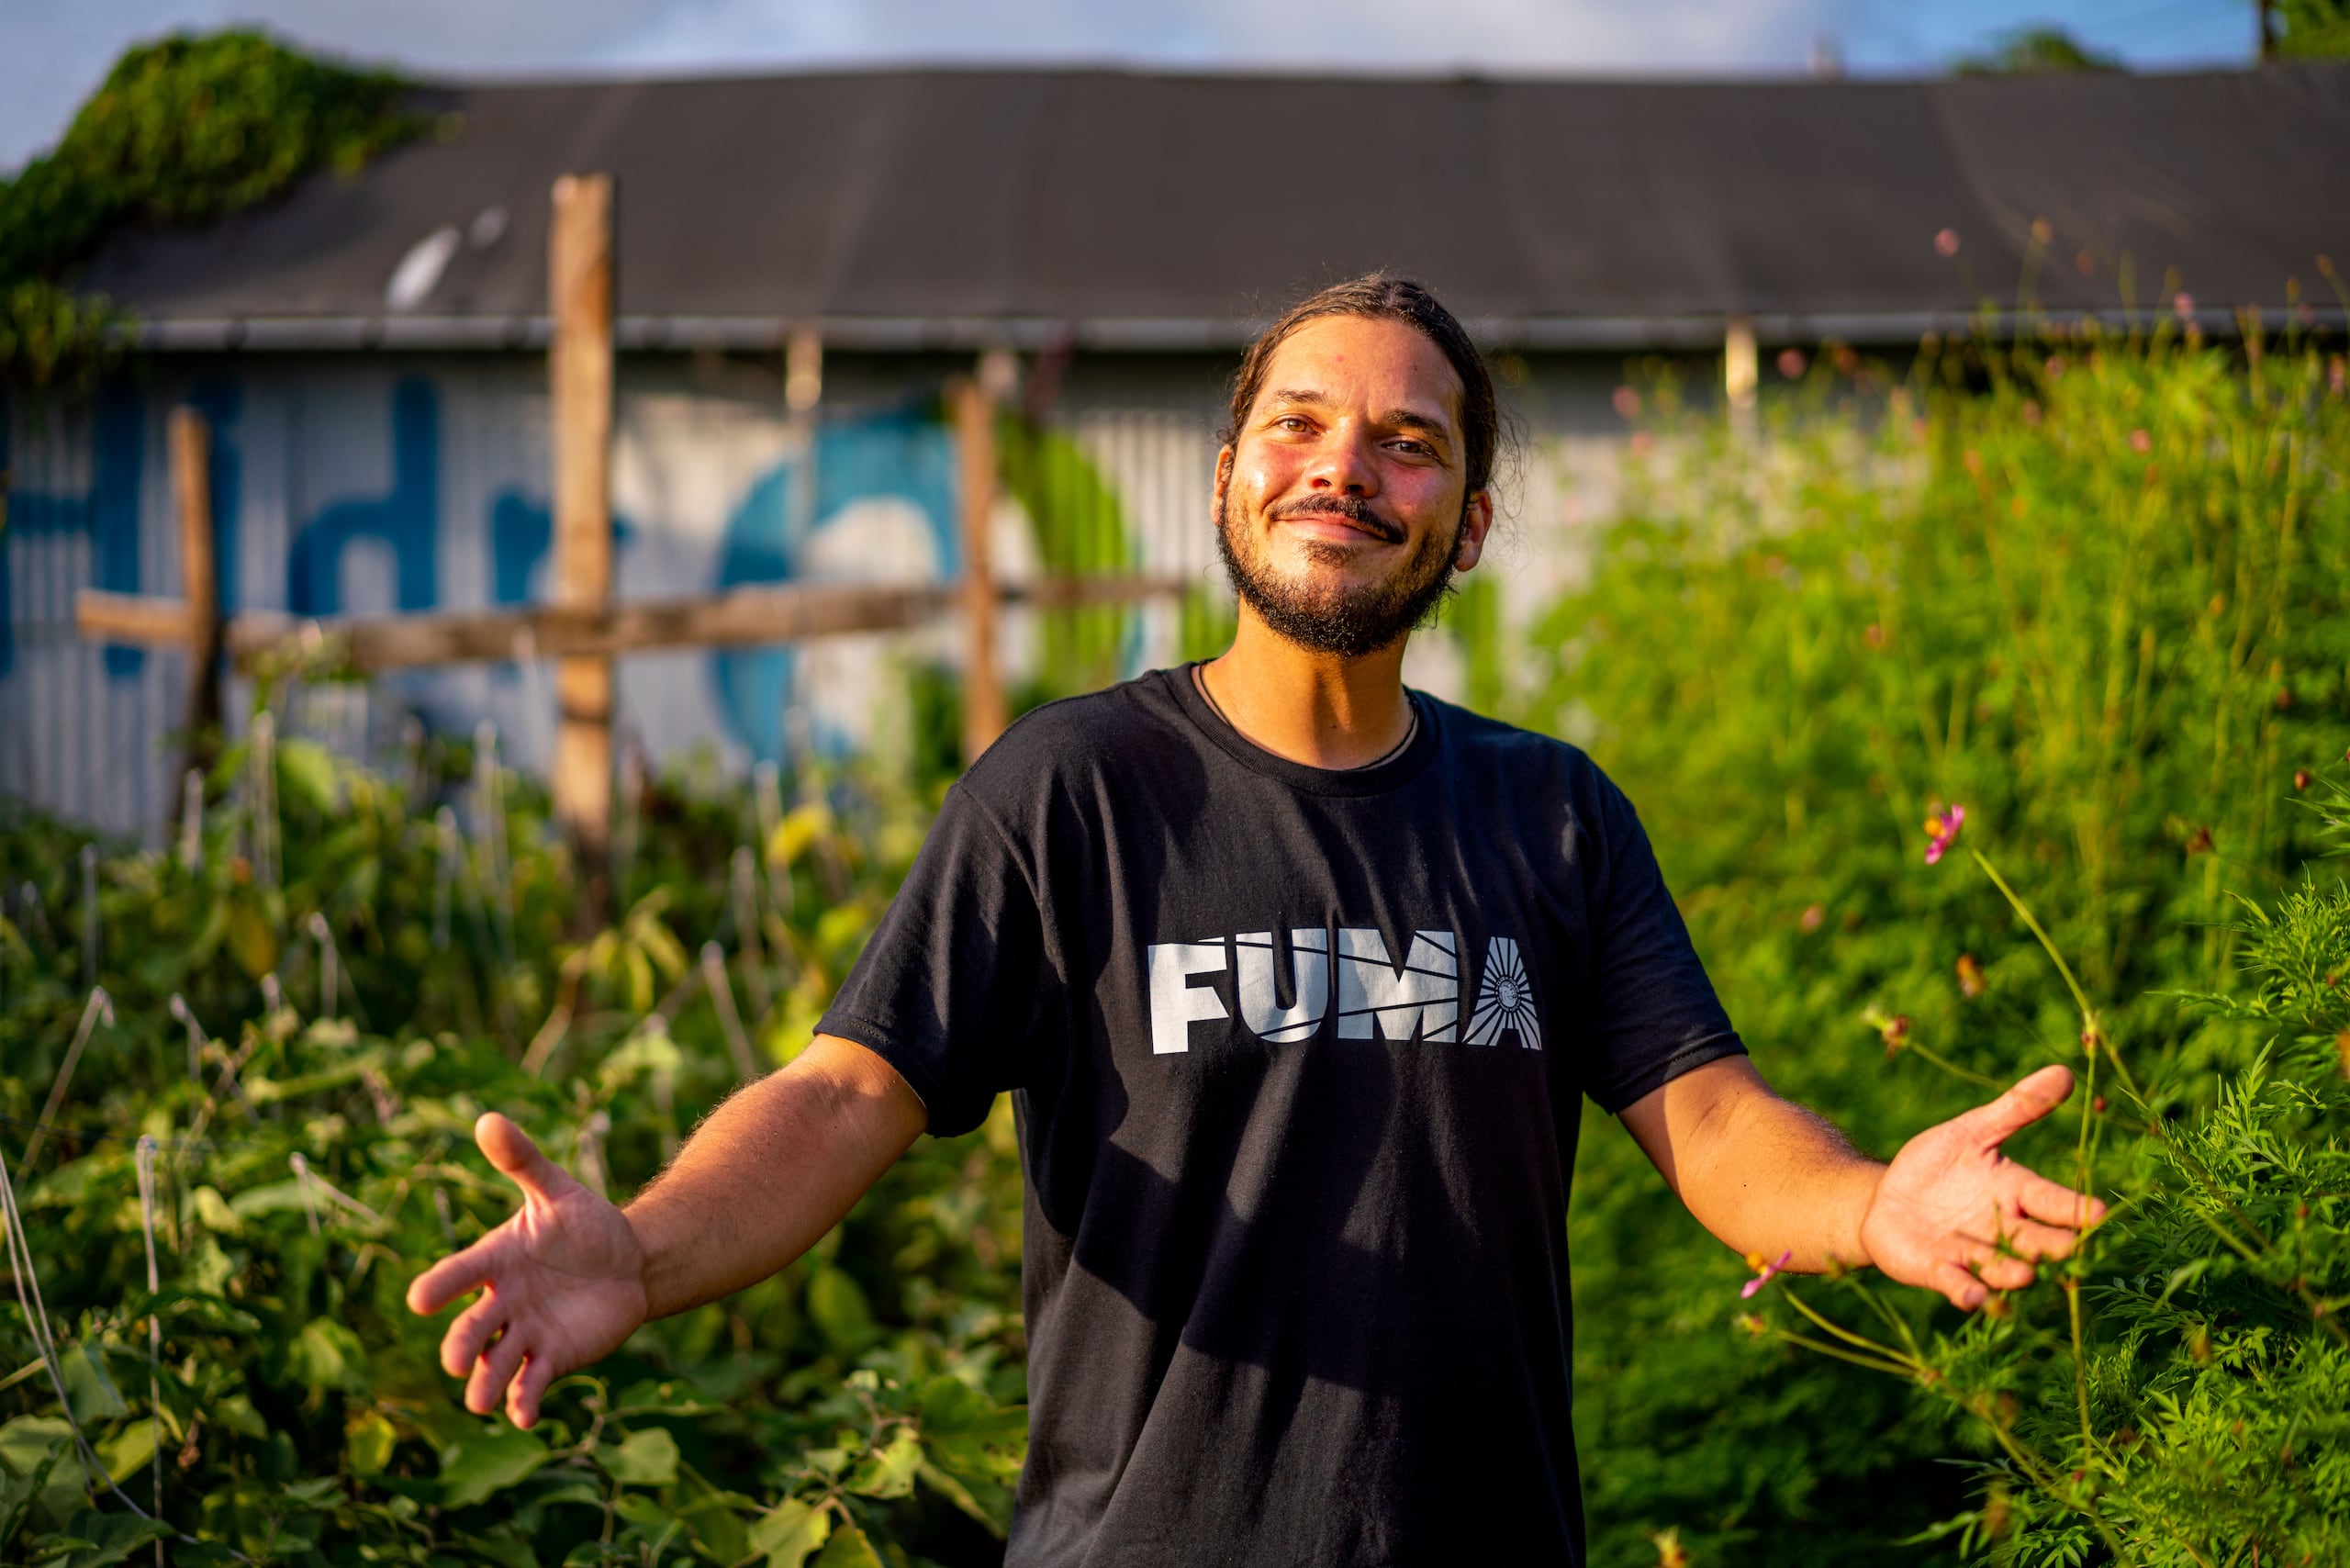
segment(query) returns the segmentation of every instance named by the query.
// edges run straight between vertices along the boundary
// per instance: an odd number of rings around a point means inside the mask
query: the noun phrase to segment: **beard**
[[[1432,622],[1453,591],[1454,565],[1467,523],[1467,508],[1449,532],[1433,532],[1386,579],[1364,585],[1310,586],[1281,577],[1252,544],[1239,541],[1229,492],[1217,518],[1218,552],[1237,593],[1279,636],[1310,652],[1355,659],[1381,650]],[[1286,503],[1271,510],[1273,519],[1318,511],[1345,516],[1391,543],[1406,533],[1358,498],[1344,496]],[[1308,560],[1331,566],[1345,564],[1356,548],[1315,540],[1304,543]]]

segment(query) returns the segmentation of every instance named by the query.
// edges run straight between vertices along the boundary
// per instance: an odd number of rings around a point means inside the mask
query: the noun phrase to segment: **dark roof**
[[[153,344],[509,343],[543,337],[547,189],[558,173],[610,169],[618,181],[621,316],[624,342],[775,342],[786,321],[818,319],[834,343],[957,342],[1071,331],[1100,344],[1223,345],[1301,287],[1382,264],[1416,273],[1495,338],[1537,345],[1717,341],[1725,313],[1751,313],[1763,335],[1894,340],[2018,291],[2033,219],[2053,228],[2036,296],[2065,313],[2120,304],[2117,262],[2132,258],[2140,301],[2159,296],[2168,269],[2208,307],[2282,303],[2288,277],[2333,307],[2313,259],[2328,250],[2350,261],[2350,63],[2171,76],[2085,75],[1902,82],[1664,83],[1290,78],[1087,70],[908,70],[728,79],[464,86],[427,95],[463,118],[455,135],[392,152],[357,177],[315,176],[281,205],[196,233],[123,235],[100,254],[87,279],[144,315]],[[418,242],[445,226],[468,235],[420,303],[388,311],[386,284]],[[1947,228],[1963,244],[1947,259],[1933,241]]]

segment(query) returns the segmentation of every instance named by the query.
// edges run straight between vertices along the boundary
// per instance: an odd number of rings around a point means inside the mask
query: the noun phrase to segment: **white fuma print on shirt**
[[[1476,1001],[1463,1030],[1458,937],[1450,931],[1416,930],[1400,965],[1377,929],[1339,927],[1335,956],[1330,949],[1331,933],[1318,928],[1290,931],[1291,1005],[1280,1004],[1273,933],[1257,930],[1207,942],[1152,944],[1146,950],[1154,1055],[1189,1051],[1191,1025],[1233,1017],[1214,977],[1231,972],[1241,1025],[1268,1043],[1296,1043],[1312,1037],[1330,1016],[1335,967],[1337,1036],[1342,1039],[1423,1040],[1492,1046],[1507,1031],[1526,1048],[1541,1048],[1532,986],[1515,939],[1496,936],[1489,939]]]

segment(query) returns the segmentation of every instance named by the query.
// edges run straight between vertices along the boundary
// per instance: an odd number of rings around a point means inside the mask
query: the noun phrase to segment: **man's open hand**
[[[2005,1158],[2002,1142],[2060,1105],[2073,1092],[2073,1074],[2058,1064],[2030,1075],[1990,1103],[1919,1134],[1905,1145],[1884,1172],[1863,1220],[1860,1237],[1875,1266],[1892,1279],[1938,1291],[1962,1309],[1976,1308],[1996,1290],[2014,1290],[2032,1282],[2034,1261],[2069,1255],[2081,1230],[2103,1218],[2104,1205]]]
[[[406,1298],[412,1311],[429,1316],[476,1289],[481,1297],[452,1321],[442,1345],[442,1363],[453,1376],[466,1375],[465,1405],[477,1414],[488,1414],[503,1400],[509,1417],[519,1428],[535,1424],[543,1394],[555,1378],[600,1358],[620,1345],[648,1316],[643,1249],[622,1212],[551,1162],[509,1119],[488,1112],[476,1123],[476,1139],[493,1165],[517,1183],[524,1196],[521,1209],[474,1244],[437,1263],[412,1281]]]

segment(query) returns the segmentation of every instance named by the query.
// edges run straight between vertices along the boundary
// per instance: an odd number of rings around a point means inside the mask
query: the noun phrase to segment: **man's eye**
[[[1290,415],[1281,417],[1275,421],[1277,428],[1292,431],[1302,431],[1310,428],[1308,421],[1301,416]]]
[[[1419,441],[1404,438],[1390,443],[1394,449],[1416,455],[1434,455],[1434,449],[1427,443]]]

